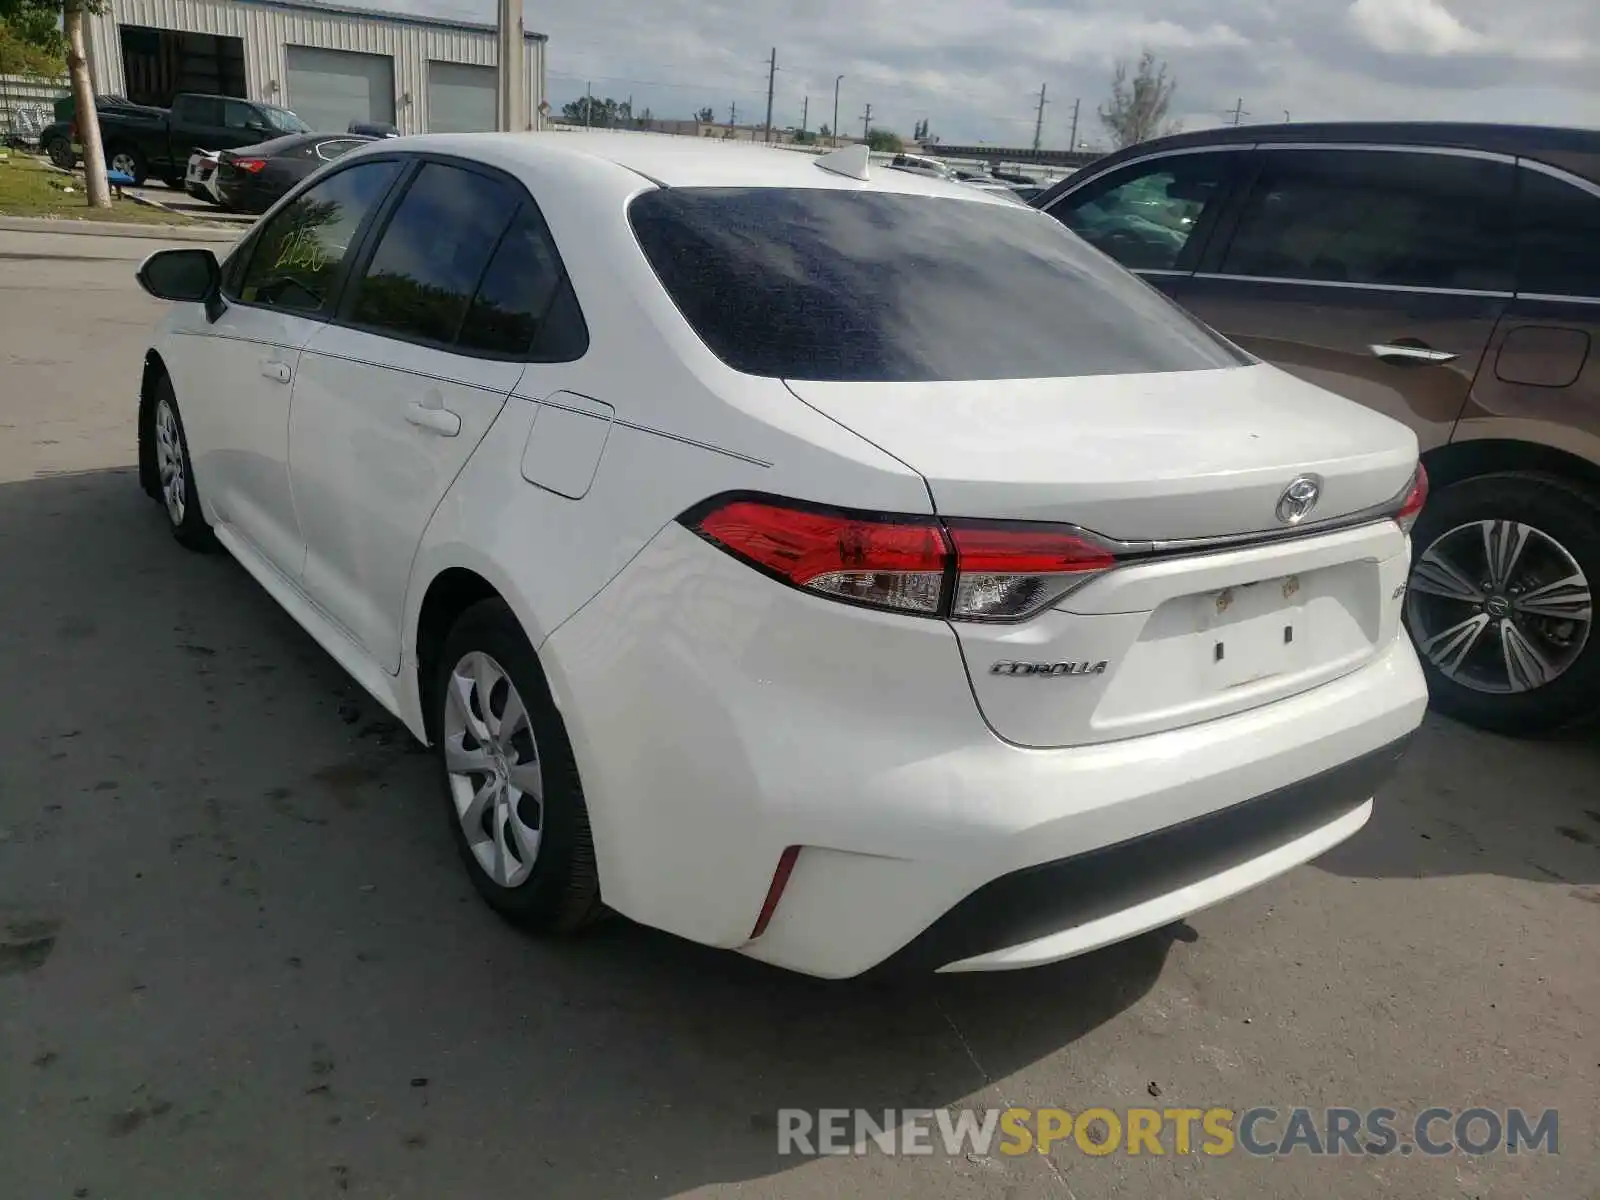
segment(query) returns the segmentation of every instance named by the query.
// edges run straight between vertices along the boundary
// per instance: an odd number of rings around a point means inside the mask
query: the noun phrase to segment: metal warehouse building
[[[494,25],[375,12],[301,0],[110,0],[102,13],[89,18],[88,50],[95,91],[122,95],[138,103],[167,105],[179,91],[231,95],[289,107],[316,130],[342,131],[353,121],[392,123],[403,133],[491,130],[497,126],[497,39]],[[525,44],[527,111],[517,125],[539,129],[545,90],[545,35],[526,33]]]

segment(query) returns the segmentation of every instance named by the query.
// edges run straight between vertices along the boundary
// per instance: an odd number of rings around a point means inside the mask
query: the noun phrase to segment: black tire
[[[185,184],[183,190],[192,198],[205,202],[213,202],[211,196],[201,185]]]
[[[52,140],[45,149],[48,157],[53,164],[63,169],[70,170],[77,165],[77,156],[73,151],[69,139],[59,137]]]
[[[429,733],[436,749],[447,818],[459,852],[477,891],[497,913],[535,933],[569,933],[594,922],[604,914],[589,820],[573,752],[536,655],[510,608],[498,598],[481,601],[463,613],[444,640],[426,694]],[[445,761],[444,726],[449,678],[457,663],[474,651],[488,655],[505,670],[526,708],[537,748],[544,790],[541,839],[530,875],[516,887],[505,887],[490,877],[479,863],[458,818]]]
[[[165,187],[171,190],[181,192],[185,191],[185,179],[181,176],[175,176],[169,175],[162,177],[162,181]]]
[[[1600,498],[1560,477],[1510,472],[1472,478],[1448,486],[1430,497],[1411,535],[1415,562],[1441,537],[1466,524],[1506,519],[1528,525],[1555,540],[1577,563],[1592,588],[1600,581]],[[1600,630],[1593,629],[1592,616],[1588,639],[1566,670],[1549,683],[1521,692],[1496,693],[1475,689],[1448,677],[1420,652],[1433,709],[1471,726],[1511,736],[1547,735],[1593,718],[1600,709]],[[1414,587],[1407,603],[1408,625],[1417,633],[1411,608],[1418,598]]]
[[[148,165],[144,155],[137,147],[126,145],[113,145],[106,150],[106,162],[108,170],[113,169],[113,163],[120,158],[124,158],[126,173],[132,178],[134,186],[142,185],[148,177]]]
[[[208,552],[216,546],[215,537],[204,517],[182,420],[170,379],[163,373],[154,383],[149,401],[142,408],[139,424],[139,453],[141,483],[161,506],[175,540],[188,549],[198,552]],[[158,445],[160,437],[157,429],[162,404],[170,406],[183,468],[181,518],[176,516],[165,494],[164,483],[160,477]]]

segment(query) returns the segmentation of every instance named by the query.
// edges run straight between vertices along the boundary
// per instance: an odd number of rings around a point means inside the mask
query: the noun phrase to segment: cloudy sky
[[[1044,144],[1068,144],[1074,98],[1082,98],[1080,141],[1101,136],[1093,109],[1105,98],[1113,62],[1147,47],[1169,63],[1179,85],[1173,113],[1190,129],[1218,124],[1242,97],[1246,122],[1346,118],[1482,119],[1600,126],[1600,0],[1103,0],[619,0],[548,6],[526,0],[526,26],[549,34],[549,91],[556,108],[593,86],[594,95],[628,98],[659,116],[685,116],[709,104],[723,121],[736,102],[741,123],[764,116],[767,54],[778,47],[775,125],[797,124],[808,93],[811,129],[832,118],[834,77],[841,74],[840,125],[859,130],[865,105],[872,105],[873,124],[907,132],[924,117],[944,140],[1026,145],[1031,139],[1038,87],[1048,84]],[[496,0],[357,0],[367,6],[493,21]]]

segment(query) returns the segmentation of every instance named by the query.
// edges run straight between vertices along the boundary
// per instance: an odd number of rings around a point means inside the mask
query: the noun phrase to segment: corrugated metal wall
[[[294,108],[294,98],[286,90],[285,46],[291,44],[389,55],[395,60],[396,124],[402,133],[426,132],[427,62],[433,60],[492,66],[498,61],[496,38],[493,31],[407,23],[299,8],[225,0],[111,0],[104,12],[89,19],[90,63],[97,92],[122,94],[126,87],[118,25],[136,25],[243,38],[248,97]],[[538,106],[545,96],[545,42],[538,38],[525,41],[529,127],[540,128]]]

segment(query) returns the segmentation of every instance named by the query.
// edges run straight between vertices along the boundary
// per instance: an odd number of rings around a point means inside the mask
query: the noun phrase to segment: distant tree
[[[793,134],[793,143],[799,145],[808,145],[816,143],[818,134],[804,130],[796,130]]]
[[[635,128],[640,129],[648,129],[654,120],[653,115],[648,105],[632,122]]]
[[[1129,63],[1119,59],[1114,70],[1110,99],[1098,109],[1099,118],[1117,149],[1180,130],[1178,122],[1168,122],[1167,117],[1178,83],[1169,72],[1168,65],[1147,49],[1141,55],[1129,80]]]
[[[585,96],[564,104],[562,110],[564,117],[573,122],[598,127],[613,127],[620,122],[627,123],[631,118],[631,107],[627,101],[620,102],[611,98],[599,99]]]
[[[898,153],[904,149],[904,143],[901,137],[892,131],[875,128],[868,130],[866,141],[870,150],[878,152]]]
[[[696,111],[694,118],[698,122],[707,124],[715,122],[715,113],[713,107],[707,106]]]
[[[43,29],[18,28],[17,23],[0,18],[0,74],[60,76],[66,72],[65,43],[52,17]]]
[[[824,123],[820,127],[818,132],[820,137],[825,138],[832,138],[832,132],[828,124]]]

